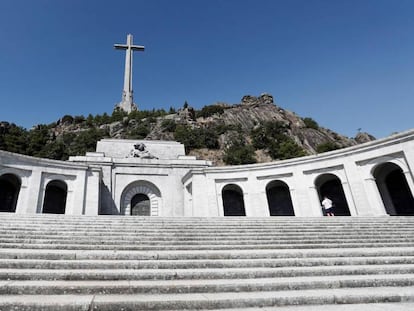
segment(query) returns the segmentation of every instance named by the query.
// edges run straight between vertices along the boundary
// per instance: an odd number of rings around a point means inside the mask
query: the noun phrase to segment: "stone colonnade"
[[[356,146],[312,156],[268,163],[225,167],[212,167],[209,162],[179,155],[177,159],[138,159],[105,156],[103,152],[91,153],[83,157],[77,157],[70,161],[57,161],[42,159],[0,151],[0,212],[13,212],[19,214],[46,213],[57,213],[75,215],[90,215],[107,214],[118,215],[207,217],[230,216],[264,217],[277,216],[293,216],[309,217],[322,216],[321,203],[322,196],[328,196],[334,201],[337,215],[352,216],[414,215],[414,180],[413,176],[414,158],[414,129],[379,140]],[[170,146],[165,143],[157,143],[159,147]]]

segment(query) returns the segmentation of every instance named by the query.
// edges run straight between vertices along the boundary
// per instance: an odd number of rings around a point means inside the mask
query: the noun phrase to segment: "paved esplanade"
[[[133,37],[130,33],[127,36],[127,44],[114,44],[115,49],[119,49],[126,50],[125,64],[124,85],[122,96],[122,101],[116,106],[129,113],[134,110],[137,110],[137,108],[133,101],[132,78],[132,61],[133,51],[144,51],[144,46],[133,45]]]

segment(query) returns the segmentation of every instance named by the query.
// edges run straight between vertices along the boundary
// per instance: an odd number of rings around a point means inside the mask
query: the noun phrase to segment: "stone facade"
[[[156,141],[143,141],[104,139],[98,142],[96,151],[82,156],[71,157],[68,161],[57,161],[37,158],[0,151],[0,211],[13,212],[23,214],[46,213],[62,213],[76,215],[96,215],[100,214],[123,215],[214,217],[232,215],[258,217],[285,215],[305,216],[322,216],[321,197],[328,194],[334,202],[337,215],[365,216],[414,215],[414,180],[413,176],[414,158],[414,129],[382,139],[352,147],[312,156],[268,163],[225,167],[213,167],[210,162],[185,155],[184,146],[178,142]]]

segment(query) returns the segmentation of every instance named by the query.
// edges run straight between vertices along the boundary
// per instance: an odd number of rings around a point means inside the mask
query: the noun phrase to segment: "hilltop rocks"
[[[358,144],[360,144],[375,140],[375,137],[365,132],[360,132],[356,135],[355,140]]]
[[[251,106],[266,105],[270,105],[274,103],[273,100],[273,96],[269,94],[265,93],[264,93],[257,97],[249,95],[244,96],[241,101],[241,105],[246,106]]]
[[[354,138],[349,138],[319,126],[312,118],[303,118],[292,112],[275,105],[273,96],[264,92],[259,96],[246,95],[241,99],[240,103],[232,105],[220,102],[206,106],[197,111],[187,104],[175,113],[166,114],[165,111],[156,112],[146,111],[132,113],[128,115],[98,115],[94,117],[90,115],[86,118],[82,116],[64,116],[55,123],[42,127],[42,131],[48,131],[48,141],[56,141],[59,146],[64,144],[79,152],[85,149],[84,145],[93,146],[97,141],[91,141],[104,137],[130,139],[165,140],[178,140],[186,144],[192,155],[196,155],[201,159],[211,160],[217,165],[224,165],[223,158],[227,147],[236,139],[242,138],[245,144],[254,146],[256,161],[261,162],[271,161],[269,150],[280,147],[273,147],[284,139],[307,154],[314,154],[330,148],[342,148],[374,140],[374,137],[366,133],[360,133]],[[6,122],[0,122],[0,134],[6,135],[14,125]],[[259,135],[271,136],[276,140],[270,141],[260,137],[262,144],[257,143]],[[71,140],[75,140],[80,136],[75,149]],[[276,138],[272,134],[284,135]],[[272,131],[263,132],[265,128]]]

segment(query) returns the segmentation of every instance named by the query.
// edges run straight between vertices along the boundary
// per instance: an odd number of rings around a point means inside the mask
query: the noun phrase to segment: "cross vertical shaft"
[[[125,58],[124,86],[122,94],[122,99],[121,103],[120,103],[115,106],[129,113],[132,111],[137,110],[137,106],[133,101],[132,78],[133,51],[144,51],[144,46],[133,45],[133,37],[130,33],[127,36],[127,44],[114,44],[115,49],[121,49],[126,51]]]

